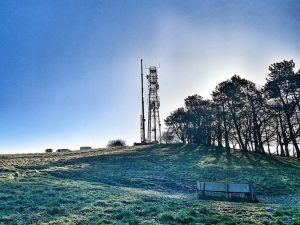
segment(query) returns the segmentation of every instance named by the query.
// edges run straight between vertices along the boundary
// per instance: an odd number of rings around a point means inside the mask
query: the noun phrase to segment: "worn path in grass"
[[[243,154],[237,152],[229,154],[224,151],[211,149],[202,146],[186,145],[156,145],[143,147],[133,147],[121,149],[101,149],[63,153],[15,155],[0,155],[0,224],[300,224],[300,160],[249,154]],[[255,182],[257,194],[261,204],[196,200],[195,192],[196,180],[217,181]]]

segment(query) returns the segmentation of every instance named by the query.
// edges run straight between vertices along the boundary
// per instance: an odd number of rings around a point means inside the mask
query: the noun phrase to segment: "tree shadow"
[[[21,169],[37,169],[58,179],[65,179],[73,181],[82,181],[92,183],[100,183],[105,185],[123,188],[133,188],[156,191],[168,194],[172,194],[180,193],[191,194],[195,192],[197,180],[206,181],[247,182],[252,181],[256,183],[258,187],[258,193],[265,194],[277,194],[295,193],[297,174],[299,174],[299,167],[288,167],[287,164],[268,156],[255,154],[236,152],[228,152],[217,149],[212,149],[202,146],[176,144],[178,145],[154,145],[123,152],[95,156],[91,156],[66,160],[62,162],[56,162],[36,167],[27,165]],[[68,168],[59,170],[60,167]],[[278,170],[282,167],[285,171]],[[274,176],[275,171],[277,176]]]

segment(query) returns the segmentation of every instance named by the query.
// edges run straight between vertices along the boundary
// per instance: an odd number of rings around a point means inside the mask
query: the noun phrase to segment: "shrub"
[[[110,140],[107,145],[108,148],[117,147],[122,147],[126,146],[126,142],[124,140],[120,139],[116,139],[114,140]]]

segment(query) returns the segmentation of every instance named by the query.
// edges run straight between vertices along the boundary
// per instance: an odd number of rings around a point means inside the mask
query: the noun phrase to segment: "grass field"
[[[16,155],[0,155],[0,224],[174,224],[300,224],[300,161],[296,159],[266,156],[236,152],[229,154],[224,151],[191,145],[181,145],[160,145],[141,147],[131,147],[120,149],[97,149],[89,151],[77,151],[69,153],[59,153]],[[253,181],[256,185],[256,190],[260,203],[245,203],[205,200],[197,200],[196,195],[196,180],[209,181]]]

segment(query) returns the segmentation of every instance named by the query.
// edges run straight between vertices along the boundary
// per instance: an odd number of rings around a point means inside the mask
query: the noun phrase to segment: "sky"
[[[109,140],[119,138],[124,139],[129,145],[140,140],[140,59],[143,58],[146,66],[160,65],[158,71],[161,103],[160,112],[162,122],[173,110],[184,105],[184,98],[190,95],[198,94],[208,99],[217,84],[237,74],[262,86],[268,73],[268,66],[273,63],[293,59],[296,65],[296,70],[300,69],[300,0],[294,0],[167,0],[42,0],[0,1],[0,154],[7,153],[44,152],[46,148],[62,148],[79,149],[80,146],[105,147]]]

